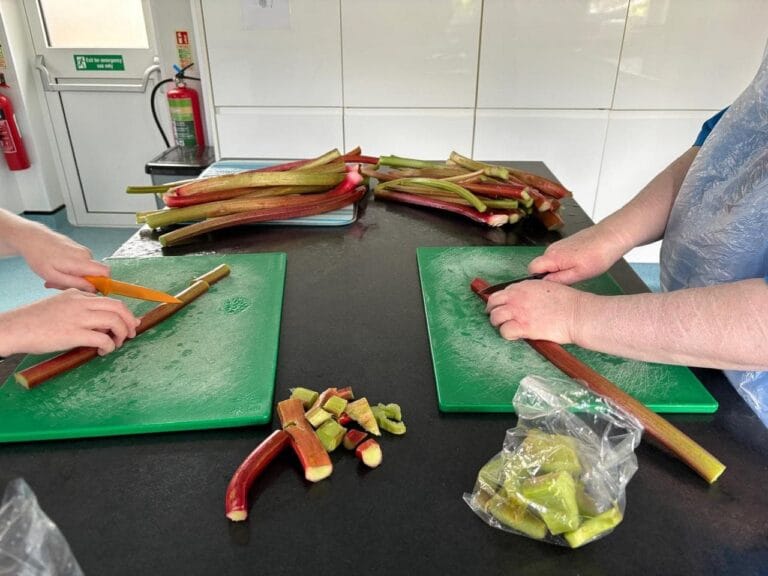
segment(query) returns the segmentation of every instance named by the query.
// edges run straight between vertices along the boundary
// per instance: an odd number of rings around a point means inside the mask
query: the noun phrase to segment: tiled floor
[[[44,288],[40,279],[27,268],[22,258],[15,258],[0,259],[0,311],[4,311],[42,298],[55,292]],[[119,228],[74,227],[67,222],[64,213],[61,211],[53,216],[30,216],[30,218],[40,221],[91,249],[96,259],[102,259],[109,256],[136,231],[132,229]],[[652,291],[659,291],[659,266],[655,264],[632,264],[633,268]]]

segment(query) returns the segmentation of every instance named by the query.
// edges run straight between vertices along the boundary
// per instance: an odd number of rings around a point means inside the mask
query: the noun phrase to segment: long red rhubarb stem
[[[23,370],[15,374],[15,378],[18,383],[29,390],[58,375],[82,365],[98,356],[98,349],[89,347],[78,347],[64,353],[57,355]],[[175,295],[183,303],[177,304],[163,304],[159,305],[140,317],[140,323],[136,330],[137,336],[153,327],[179,310],[207,291],[211,285],[230,273],[228,265],[222,264],[204,275],[194,280],[191,286]]]
[[[276,430],[255,448],[240,465],[232,477],[228,485],[225,498],[225,511],[227,518],[235,522],[246,520],[248,515],[248,493],[254,481],[264,469],[290,442],[290,437],[284,430]]]
[[[599,396],[609,400],[634,417],[643,425],[646,433],[659,443],[668,449],[712,485],[725,470],[725,466],[714,456],[677,428],[615,385],[606,378],[576,358],[558,344],[550,341],[525,339],[528,344],[563,372]],[[481,292],[490,284],[481,278],[475,278],[471,284],[471,289],[486,302],[489,296]]]
[[[492,211],[482,213],[471,207],[440,200],[431,197],[379,189],[375,191],[375,197],[402,203],[433,208],[461,215],[477,222],[493,227],[498,227],[506,224],[509,220],[509,215],[501,213],[496,213]]]

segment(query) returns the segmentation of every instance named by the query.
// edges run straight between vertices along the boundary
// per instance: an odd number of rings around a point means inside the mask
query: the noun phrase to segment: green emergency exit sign
[[[121,55],[82,55],[74,54],[75,69],[79,71],[121,71],[125,70],[123,58]]]

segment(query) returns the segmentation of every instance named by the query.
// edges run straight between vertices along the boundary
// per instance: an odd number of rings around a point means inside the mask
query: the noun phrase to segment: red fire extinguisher
[[[185,84],[183,77],[176,79],[176,86],[167,92],[167,96],[176,145],[180,147],[201,147],[205,146],[202,117],[200,107],[200,101],[196,91]]]
[[[26,150],[17,126],[16,120],[12,104],[9,98],[0,93],[0,146],[6,159],[7,163],[9,169],[14,171],[29,168],[30,164]]]

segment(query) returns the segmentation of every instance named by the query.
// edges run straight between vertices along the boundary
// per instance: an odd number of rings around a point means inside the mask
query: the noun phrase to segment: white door
[[[160,71],[148,0],[23,0],[36,54],[35,64],[43,87],[57,151],[60,158],[69,220],[79,225],[135,226],[134,212],[155,207],[153,196],[125,195],[126,185],[150,183],[150,179],[144,172],[145,163],[166,148],[154,125],[150,109],[149,95],[159,76]]]

